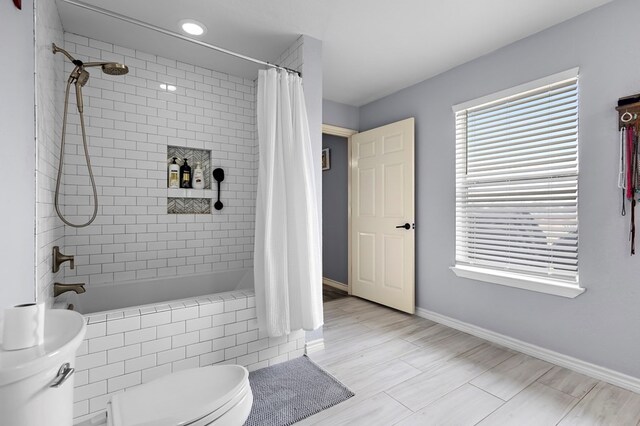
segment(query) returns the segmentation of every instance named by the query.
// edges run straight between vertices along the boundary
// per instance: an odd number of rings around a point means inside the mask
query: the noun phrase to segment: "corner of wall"
[[[54,55],[51,50],[51,42],[61,46],[64,42],[64,35],[61,21],[55,3],[47,0],[36,0],[34,5],[35,11],[35,98],[36,124],[35,128],[36,150],[36,234],[36,278],[36,301],[45,303],[49,308],[53,303],[53,281],[61,280],[64,275],[64,268],[55,275],[52,271],[52,247],[56,245],[64,248],[64,227],[57,217],[53,205],[61,137],[64,78],[64,61],[61,55]]]
[[[360,127],[359,120],[360,122],[360,108],[355,106],[344,104],[326,99],[323,99],[323,124],[326,124],[349,129],[359,131]]]

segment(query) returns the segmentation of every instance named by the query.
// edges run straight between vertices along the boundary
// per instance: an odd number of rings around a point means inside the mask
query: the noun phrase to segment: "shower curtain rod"
[[[198,40],[189,37],[130,17],[76,0],[61,0],[62,2],[110,17],[148,29],[204,47],[232,56],[248,61],[282,70],[302,76],[301,72],[285,67],[248,56],[223,48]]]

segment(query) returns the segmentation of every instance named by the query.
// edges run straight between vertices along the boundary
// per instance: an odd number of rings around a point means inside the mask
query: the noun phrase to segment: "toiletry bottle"
[[[203,171],[201,167],[201,163],[197,162],[195,168],[193,172],[193,188],[196,189],[204,189],[205,184]]]
[[[176,163],[177,157],[173,157],[173,161],[169,166],[169,173],[168,184],[169,188],[180,188],[180,166]]]
[[[188,164],[188,159],[184,158],[183,164],[180,168],[180,187],[183,188],[191,188],[191,183],[192,179],[191,168]]]

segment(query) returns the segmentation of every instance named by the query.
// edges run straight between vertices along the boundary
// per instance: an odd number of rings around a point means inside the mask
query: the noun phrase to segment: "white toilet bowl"
[[[243,367],[235,365],[224,365],[199,368],[185,370],[167,375],[117,394],[113,395],[107,407],[106,419],[102,416],[84,422],[79,425],[136,426],[200,426],[209,425],[224,426],[243,425],[249,416],[253,400],[252,394],[248,379],[248,371]]]

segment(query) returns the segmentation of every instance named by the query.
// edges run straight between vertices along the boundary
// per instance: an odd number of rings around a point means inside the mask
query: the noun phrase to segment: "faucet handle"
[[[60,265],[68,260],[70,263],[69,268],[74,269],[74,255],[65,255],[61,253],[58,246],[54,246],[52,250],[53,263],[52,268],[52,273],[56,273],[60,270]]]

